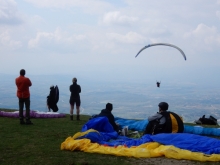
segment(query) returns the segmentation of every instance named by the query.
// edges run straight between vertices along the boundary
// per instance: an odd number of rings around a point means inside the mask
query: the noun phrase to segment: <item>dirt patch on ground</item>
[[[220,165],[220,162],[203,162],[195,161],[185,160],[169,159],[164,157],[161,157],[157,158],[146,158],[134,159],[132,160],[132,164],[137,165],[202,165],[200,164],[205,165]]]

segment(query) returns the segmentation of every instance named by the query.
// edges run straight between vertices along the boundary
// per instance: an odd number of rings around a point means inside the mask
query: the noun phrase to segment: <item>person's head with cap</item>
[[[169,107],[168,103],[165,102],[161,102],[157,105],[159,106],[159,110],[166,111],[167,111]]]
[[[77,78],[74,77],[72,80],[73,83],[76,83],[77,82]]]
[[[113,107],[114,106],[110,103],[107,103],[106,105],[106,109],[110,111],[112,111]]]
[[[25,70],[23,69],[20,70],[20,75],[23,76],[25,75]]]

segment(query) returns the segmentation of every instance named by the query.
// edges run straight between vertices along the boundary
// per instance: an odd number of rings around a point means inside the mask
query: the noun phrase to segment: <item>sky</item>
[[[49,0],[0,0],[0,74],[13,74],[18,75],[20,69],[24,68],[27,72],[27,76],[34,75],[69,75],[77,77],[93,78],[99,81],[104,80],[145,81],[162,81],[193,83],[218,84],[220,80],[219,72],[220,68],[220,0],[160,0],[158,1],[146,0]],[[171,47],[163,46],[157,46],[148,48],[141,52],[137,58],[134,57],[140,49],[149,44],[155,43],[169,43],[177,46],[183,50],[186,56],[187,60],[185,60],[179,51]]]

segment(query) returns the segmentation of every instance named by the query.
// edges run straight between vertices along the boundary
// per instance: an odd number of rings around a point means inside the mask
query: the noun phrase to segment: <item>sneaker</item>
[[[79,122],[80,118],[80,115],[77,115],[77,119]]]
[[[33,125],[33,124],[29,119],[27,122],[26,120],[26,125]]]

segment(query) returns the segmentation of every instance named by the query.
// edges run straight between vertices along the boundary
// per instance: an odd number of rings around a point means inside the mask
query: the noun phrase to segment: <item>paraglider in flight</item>
[[[157,81],[156,83],[158,88],[160,87],[160,83],[162,83]]]
[[[186,61],[186,57],[183,51],[178,47],[174,45],[166,43],[156,43],[154,44],[150,44],[144,47],[139,51],[135,57],[137,57],[143,50],[152,46],[159,46],[157,45],[169,46],[175,48],[180,51]]]

